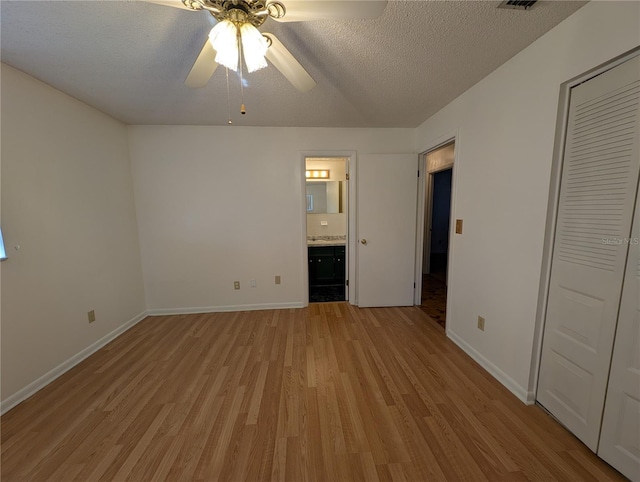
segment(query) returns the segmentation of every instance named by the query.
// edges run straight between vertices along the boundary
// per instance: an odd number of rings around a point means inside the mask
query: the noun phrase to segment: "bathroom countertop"
[[[308,240],[307,243],[308,246],[342,246],[346,245],[346,240]]]
[[[317,236],[307,236],[307,246],[342,246],[346,245],[346,236],[342,235],[342,236],[337,235],[335,236]]]

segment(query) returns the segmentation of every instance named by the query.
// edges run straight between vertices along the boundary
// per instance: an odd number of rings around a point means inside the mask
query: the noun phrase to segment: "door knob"
[[[361,244],[365,245],[367,244],[367,240],[363,238],[361,241]]]

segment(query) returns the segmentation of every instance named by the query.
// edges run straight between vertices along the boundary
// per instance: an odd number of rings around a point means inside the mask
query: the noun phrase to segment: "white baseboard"
[[[450,330],[447,330],[447,336],[466,353],[502,384],[520,400],[529,406],[535,402],[535,395],[531,392],[521,386],[499,368],[477,351],[461,338]]]
[[[290,309],[295,308],[303,308],[304,304],[301,302],[290,302],[286,303],[271,303],[259,304],[237,305],[216,306],[202,307],[170,308],[150,309],[146,312],[150,316],[173,315],[210,313],[223,312],[253,311],[260,310]]]
[[[0,414],[4,414],[37,392],[91,355],[148,316],[146,311],[139,314],[81,351],[36,380],[1,402],[0,403]]]

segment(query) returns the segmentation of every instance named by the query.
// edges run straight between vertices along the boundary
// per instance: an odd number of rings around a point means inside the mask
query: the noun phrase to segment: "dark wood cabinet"
[[[309,287],[320,286],[333,286],[344,285],[345,281],[345,246],[308,246],[308,252],[309,274]]]

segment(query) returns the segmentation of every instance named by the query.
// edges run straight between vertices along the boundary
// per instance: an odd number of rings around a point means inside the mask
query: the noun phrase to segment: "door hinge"
[[[413,285],[414,289],[416,288],[416,284],[414,281]]]
[[[418,169],[417,177],[419,178],[420,176],[420,172]]]
[[[350,180],[350,176],[349,173],[346,173],[346,180]]]
[[[346,286],[349,286],[349,280],[346,280],[345,284],[346,282]]]

